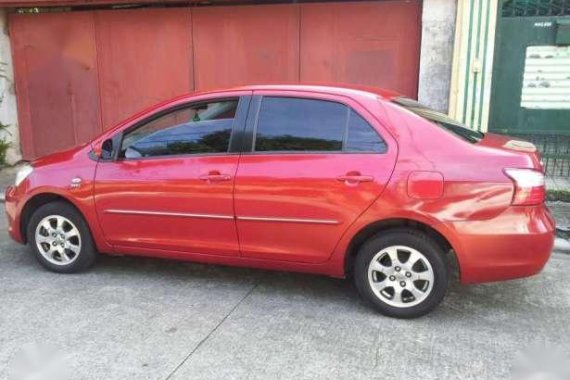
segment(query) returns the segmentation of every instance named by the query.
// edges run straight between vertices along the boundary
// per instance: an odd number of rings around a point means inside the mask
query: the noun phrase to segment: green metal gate
[[[501,0],[497,22],[489,128],[491,132],[518,136],[534,142],[542,152],[547,169],[547,175],[570,177],[570,0]]]

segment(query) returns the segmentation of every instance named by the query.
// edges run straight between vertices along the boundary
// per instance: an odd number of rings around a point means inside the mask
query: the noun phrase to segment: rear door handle
[[[345,174],[347,175],[342,175],[337,177],[337,180],[342,182],[349,183],[371,182],[375,179],[374,178],[373,176],[372,176],[356,174]]]
[[[211,182],[228,181],[231,179],[231,176],[226,174],[222,174],[218,172],[211,172],[208,174],[199,176],[199,179],[205,181]]]

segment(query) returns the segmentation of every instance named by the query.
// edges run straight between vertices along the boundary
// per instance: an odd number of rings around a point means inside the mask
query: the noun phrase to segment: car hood
[[[31,165],[37,168],[42,167],[48,166],[71,160],[79,154],[85,154],[91,149],[91,145],[87,143],[67,150],[54,153],[41,157],[35,160],[31,161]]]

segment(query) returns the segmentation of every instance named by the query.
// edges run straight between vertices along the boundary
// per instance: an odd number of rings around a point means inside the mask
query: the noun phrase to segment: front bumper
[[[506,280],[530,276],[540,272],[548,260],[552,251],[555,237],[555,222],[550,211],[546,205],[537,206],[513,206],[497,217],[489,220],[479,221],[468,221],[449,223],[448,227],[454,230],[459,246],[455,248],[460,270],[462,283],[476,283]]]
[[[16,187],[10,186],[6,189],[5,196],[5,210],[7,218],[8,224],[8,231],[11,238],[17,242],[24,243],[24,240],[20,228],[20,216],[18,212],[18,203],[20,196],[18,196]]]

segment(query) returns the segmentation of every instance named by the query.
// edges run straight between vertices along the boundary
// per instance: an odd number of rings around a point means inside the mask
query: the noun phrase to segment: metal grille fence
[[[549,135],[526,134],[508,134],[511,136],[519,138],[534,143],[541,154],[546,171],[546,175],[552,177],[557,177],[570,178],[570,135],[548,134]]]
[[[545,16],[559,16],[570,15],[570,0],[505,0],[502,5],[502,17],[522,17]]]

